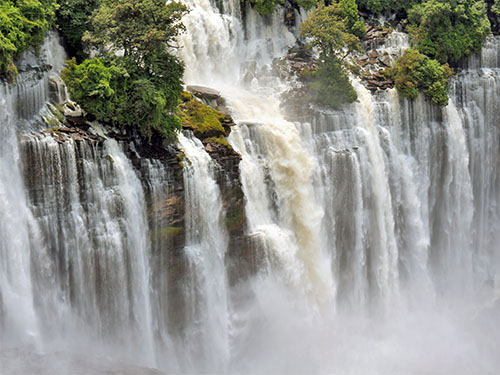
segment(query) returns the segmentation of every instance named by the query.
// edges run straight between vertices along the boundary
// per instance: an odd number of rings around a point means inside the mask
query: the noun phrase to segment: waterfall
[[[227,141],[241,156],[239,181],[230,181],[202,143],[191,134],[179,134],[178,152],[168,148],[158,157],[140,157],[130,141],[61,139],[50,135],[58,129],[39,132],[47,100],[62,101],[65,92],[53,86],[53,71],[34,76],[28,66],[50,64],[57,73],[65,56],[54,34],[49,37],[40,56],[26,54],[17,86],[0,86],[0,362],[7,372],[42,372],[47,361],[55,372],[109,372],[136,365],[173,373],[345,373],[349,374],[496,373],[500,367],[497,351],[500,339],[497,321],[499,309],[500,178],[499,37],[489,37],[481,53],[466,59],[451,82],[450,101],[446,107],[435,106],[422,95],[412,101],[400,97],[395,89],[370,93],[358,79],[353,81],[359,100],[337,111],[317,110],[296,123],[285,119],[279,96],[292,85],[276,72],[274,63],[297,41],[297,25],[285,26],[282,6],[270,16],[261,16],[247,4],[244,10],[240,1],[185,0],[191,11],[185,18],[186,33],[179,37],[179,55],[186,64],[186,84],[205,84],[220,91],[236,123]],[[251,245],[237,250],[226,217],[230,209],[225,193],[226,185],[243,192],[246,222],[241,234]],[[408,46],[408,37],[395,31],[379,49],[395,56]],[[255,270],[232,264],[234,253],[255,260]],[[22,368],[23,356],[35,359]],[[296,12],[297,23],[307,14]]]
[[[29,70],[29,66],[38,66],[40,61],[60,68],[65,57],[63,49],[58,43],[56,34],[50,34],[41,49],[39,59],[32,53],[28,53],[20,68],[17,86],[9,86],[0,82],[0,136],[2,140],[0,144],[0,217],[0,294],[0,326],[5,333],[0,341],[0,348],[10,340],[21,343],[39,346],[39,324],[33,303],[34,295],[34,285],[31,278],[31,267],[32,257],[36,255],[35,249],[39,243],[39,231],[29,207],[25,191],[20,162],[21,156],[18,143],[17,132],[33,114],[37,113],[45,103],[49,95],[48,73],[41,73],[41,80],[33,80],[31,76],[33,72]]]
[[[106,141],[104,145],[79,143],[69,140],[61,145],[51,137],[37,138],[29,137],[22,142],[26,178],[30,180],[29,191],[33,215],[42,234],[34,256],[32,278],[35,283],[37,314],[43,322],[45,341],[50,342],[56,332],[63,340],[71,334],[91,332],[90,337],[104,338],[122,346],[146,363],[154,363],[149,282],[149,268],[146,214],[142,187],[129,161],[115,141]]]
[[[233,13],[222,15],[214,5],[213,13],[193,14],[197,25],[226,21],[226,35],[233,35],[232,52],[238,55],[227,61],[220,52],[213,55],[209,46],[197,47],[191,40],[211,40],[202,28],[189,28],[180,41],[212,63],[202,68],[186,58],[187,82],[211,85],[222,93],[237,123],[228,140],[241,155],[241,178],[246,200],[247,234],[258,239],[263,260],[257,277],[238,286],[238,295],[233,297],[233,370],[268,372],[309,371],[319,361],[318,371],[359,373],[371,369],[376,373],[462,371],[477,366],[487,370],[497,366],[489,350],[500,336],[484,340],[485,325],[467,322],[472,316],[468,306],[494,306],[498,259],[495,228],[497,222],[498,176],[496,166],[498,136],[493,119],[486,119],[495,113],[497,44],[495,37],[489,39],[481,55],[464,62],[466,68],[452,82],[453,87],[449,105],[443,109],[433,105],[422,96],[413,101],[400,98],[395,89],[371,94],[357,81],[358,102],[339,111],[318,113],[307,123],[290,123],[283,118],[279,108],[279,95],[289,84],[273,75],[268,52],[278,58],[284,51],[291,33],[275,30],[267,36],[267,42],[282,39],[279,49],[259,47],[264,52],[256,54],[253,48],[262,39],[261,17],[253,13],[244,19],[245,43],[235,36],[238,31],[230,26],[244,22]],[[400,345],[416,353],[374,363],[373,358],[360,359],[340,346],[343,341],[381,355],[374,343],[378,334],[392,356]],[[400,54],[408,45],[408,37],[395,31],[378,53]],[[448,341],[460,340],[464,345],[448,352],[447,360],[439,366],[428,348],[438,349]],[[307,358],[308,367],[290,359],[290,365],[278,364],[281,358]],[[432,331],[423,336],[413,327],[415,323]],[[472,357],[453,362],[461,352],[474,353]],[[420,342],[426,349],[416,349],[414,341]],[[267,19],[270,26],[279,11]],[[266,350],[273,350],[273,360],[266,355]],[[261,329],[262,320],[266,322],[267,333]],[[488,348],[480,353],[475,345]],[[317,348],[319,342],[330,349]],[[483,319],[489,313],[480,309]],[[248,349],[248,342],[259,349]],[[341,354],[327,357],[334,350]]]
[[[199,371],[208,372],[225,371],[229,360],[229,320],[227,280],[224,262],[228,239],[223,222],[223,211],[220,191],[214,177],[214,163],[203,147],[200,141],[192,136],[188,137],[179,134],[179,143],[186,158],[184,174],[186,209],[186,242],[185,253],[188,264],[187,273],[184,277],[186,333],[186,353],[188,361],[196,361],[190,365]],[[185,370],[194,371],[192,367]]]
[[[0,146],[0,206],[2,214],[0,218],[0,278],[1,282],[0,297],[0,313],[3,338],[14,339],[23,343],[37,343],[38,329],[38,324],[33,304],[33,293],[30,260],[33,237],[37,234],[33,224],[34,220],[28,207],[22,177],[19,168],[19,151],[15,126],[16,122],[13,105],[13,96],[10,89],[2,85],[0,95],[0,130],[2,142]],[[4,346],[5,340],[1,339],[0,345]]]

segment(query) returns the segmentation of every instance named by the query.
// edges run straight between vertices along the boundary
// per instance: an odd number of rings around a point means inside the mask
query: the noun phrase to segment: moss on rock
[[[228,206],[225,219],[226,226],[230,232],[241,230],[246,221],[245,209],[243,204],[238,205],[233,202],[233,204]]]
[[[150,234],[154,237],[167,239],[165,240],[172,240],[176,237],[184,234],[184,227],[180,227],[170,226],[169,227],[163,228],[153,232]]]
[[[230,131],[230,127],[233,123],[231,118],[221,112],[203,104],[203,103],[193,98],[191,94],[185,92],[182,96],[182,102],[180,105],[180,116],[182,123],[182,128],[193,131],[194,135],[200,139],[211,138],[220,138],[226,136]]]
[[[211,137],[204,139],[204,143],[220,144],[226,147],[232,148],[230,144],[229,144],[227,140],[224,136],[220,136],[218,137]]]

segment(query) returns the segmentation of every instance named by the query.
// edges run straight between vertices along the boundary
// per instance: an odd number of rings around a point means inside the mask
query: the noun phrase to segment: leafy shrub
[[[409,49],[395,62],[394,67],[390,69],[388,73],[394,81],[396,86],[402,95],[410,99],[415,99],[418,95],[420,89],[431,99],[433,103],[445,106],[448,102],[449,78],[454,72],[447,64],[443,65],[415,50]]]
[[[284,0],[250,0],[250,4],[260,13],[264,15],[269,15],[273,13],[276,8],[277,5],[280,5],[284,3]]]
[[[486,14],[486,9],[484,1],[478,0],[459,0],[449,1],[427,0],[421,4],[414,5],[408,12],[409,25],[408,29],[414,40],[415,47],[422,53],[442,63],[455,63],[464,56],[479,51],[490,31],[490,24]]]
[[[296,1],[298,6],[301,7],[307,11],[311,10],[312,8],[318,4],[318,0],[298,0]]]
[[[66,83],[71,95],[72,99],[79,103],[85,111],[93,114],[98,120],[114,124],[118,121],[120,105],[117,99],[122,96],[124,85],[122,78],[126,78],[126,72],[115,65],[107,64],[100,58],[86,60],[79,66],[74,58],[67,62],[65,68],[62,73],[62,78]]]
[[[341,15],[344,19],[346,23],[347,30],[351,33],[361,39],[366,33],[366,29],[364,23],[359,16],[358,7],[355,0],[337,0],[341,8]]]
[[[497,17],[500,16],[500,0],[494,0],[494,1],[491,7],[491,10]]]

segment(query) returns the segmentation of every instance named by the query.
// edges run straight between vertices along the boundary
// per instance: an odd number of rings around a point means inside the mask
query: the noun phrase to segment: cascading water
[[[103,147],[70,141],[60,145],[50,137],[40,139],[29,137],[22,144],[27,178],[31,179],[29,194],[33,205],[32,210],[43,237],[37,245],[37,252],[31,256],[37,260],[33,264],[32,278],[35,282],[37,313],[43,323],[44,335],[54,339],[54,332],[58,332],[63,340],[70,334],[92,330],[92,336],[103,337],[117,343],[141,342],[140,346],[129,349],[146,363],[153,363],[153,353],[149,289],[147,228],[142,188],[128,160],[114,141],[107,141]],[[138,347],[143,348],[143,353],[137,352]]]
[[[360,83],[356,83],[359,101],[343,111],[319,114],[308,123],[293,124],[284,120],[278,109],[278,95],[287,85],[273,76],[269,56],[257,53],[251,48],[260,38],[249,33],[244,44],[234,37],[231,47],[239,56],[230,60],[241,65],[232,67],[209,48],[190,44],[195,40],[203,40],[204,29],[188,28],[182,42],[218,68],[209,73],[186,57],[187,83],[207,84],[221,91],[238,123],[229,139],[234,148],[242,155],[241,176],[246,199],[248,233],[261,238],[266,259],[263,273],[246,283],[254,302],[244,303],[236,296],[232,323],[240,329],[233,338],[235,370],[266,372],[299,372],[314,369],[320,372],[374,373],[453,372],[464,373],[473,368],[492,372],[498,365],[491,352],[499,339],[498,332],[484,340],[496,301],[497,236],[494,229],[498,222],[498,172],[492,159],[497,157],[498,134],[494,119],[483,119],[497,113],[493,107],[496,96],[497,59],[498,51],[495,39],[489,40],[481,57],[471,58],[466,69],[454,81],[450,104],[444,109],[431,105],[422,96],[413,102],[400,99],[395,90],[371,95]],[[383,50],[400,54],[409,42],[403,34],[395,33]],[[193,14],[197,24],[220,23],[230,15],[221,15],[214,6],[211,15]],[[273,57],[279,57],[287,45],[287,39],[275,34],[267,39],[276,47]],[[245,30],[259,30],[261,18],[254,13],[246,19]],[[231,26],[239,22],[225,22],[224,35],[238,34]],[[445,360],[438,361],[432,352],[445,350]],[[471,313],[470,306],[487,306]],[[357,345],[366,357],[359,359]],[[457,339],[461,345],[448,346]],[[480,81],[469,78],[480,75]]]
[[[228,364],[230,354],[229,341],[229,325],[228,288],[224,261],[228,238],[223,222],[223,211],[220,191],[214,177],[214,162],[206,152],[200,141],[193,137],[187,137],[181,134],[178,141],[187,160],[184,173],[184,179],[186,206],[186,245],[185,250],[188,266],[184,278],[185,318],[186,322],[185,333],[185,354],[188,363],[193,362],[184,371],[211,372],[225,371]]]
[[[27,205],[22,178],[19,168],[19,151],[17,141],[13,103],[13,93],[7,88],[2,85],[0,95],[0,113],[2,125],[0,129],[2,141],[0,148],[0,196],[1,204],[0,229],[1,282],[0,297],[0,309],[2,320],[3,336],[15,339],[21,343],[29,342],[38,336],[38,324],[33,305],[33,291],[31,278],[30,255],[33,218]]]
[[[0,314],[2,318],[0,324],[3,328],[3,336],[20,343],[39,346],[39,324],[33,304],[34,294],[34,284],[31,278],[31,250],[37,246],[39,239],[39,232],[27,201],[20,165],[20,154],[17,133],[29,117],[38,112],[48,98],[49,74],[41,74],[41,80],[31,80],[31,73],[24,65],[38,66],[36,57],[28,54],[24,64],[20,66],[19,84],[12,88],[0,82],[0,135],[2,140],[0,144],[0,213]],[[57,43],[55,35],[50,35],[40,52],[40,60],[60,67],[65,56],[62,47]],[[0,339],[0,348],[7,342]]]
[[[464,69],[452,80],[451,101],[446,108],[438,108],[421,97],[412,102],[399,98],[395,89],[371,94],[357,81],[358,102],[339,111],[316,113],[309,122],[291,123],[281,114],[279,96],[289,85],[275,75],[272,62],[294,44],[296,28],[283,25],[283,8],[266,19],[248,7],[243,20],[239,1],[220,1],[221,10],[208,0],[192,0],[185,21],[187,32],[179,39],[180,55],[186,63],[186,84],[205,84],[221,91],[237,123],[228,140],[241,155],[240,170],[247,222],[246,235],[252,239],[259,266],[255,275],[229,283],[231,241],[224,221],[226,209],[216,166],[199,141],[191,135],[179,135],[179,146],[183,153],[181,183],[170,165],[162,159],[127,158],[125,151],[133,146],[111,140],[59,142],[53,137],[24,131],[37,126],[27,121],[39,114],[49,94],[47,73],[41,80],[22,74],[17,88],[1,86],[0,101],[0,333],[0,372],[14,369],[26,351],[47,355],[45,361],[57,363],[68,353],[84,353],[84,371],[97,373],[119,368],[126,362],[173,372],[403,374],[422,373],[496,373],[500,369],[498,317],[500,193],[499,146],[500,38],[489,38],[481,54],[463,62]],[[383,50],[397,55],[409,43],[403,34],[394,32]],[[59,69],[62,58],[60,47],[46,45],[47,63]],[[70,372],[82,365],[80,357],[46,372]],[[183,216],[170,218],[175,207],[182,207]],[[38,372],[41,368],[34,365],[23,372]]]

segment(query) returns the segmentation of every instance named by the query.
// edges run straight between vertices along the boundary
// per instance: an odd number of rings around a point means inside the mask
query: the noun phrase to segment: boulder
[[[186,89],[199,99],[206,105],[210,107],[215,109],[219,106],[225,106],[225,99],[221,96],[220,92],[214,89],[207,87],[202,86],[190,85]]]
[[[190,85],[191,86],[187,86],[187,90],[193,94],[194,95],[203,100],[216,100],[221,98],[221,94],[217,90],[210,88],[202,86]]]
[[[65,118],[72,124],[77,126],[86,124],[85,114],[83,110],[75,103],[69,100],[64,103],[63,108]]]

